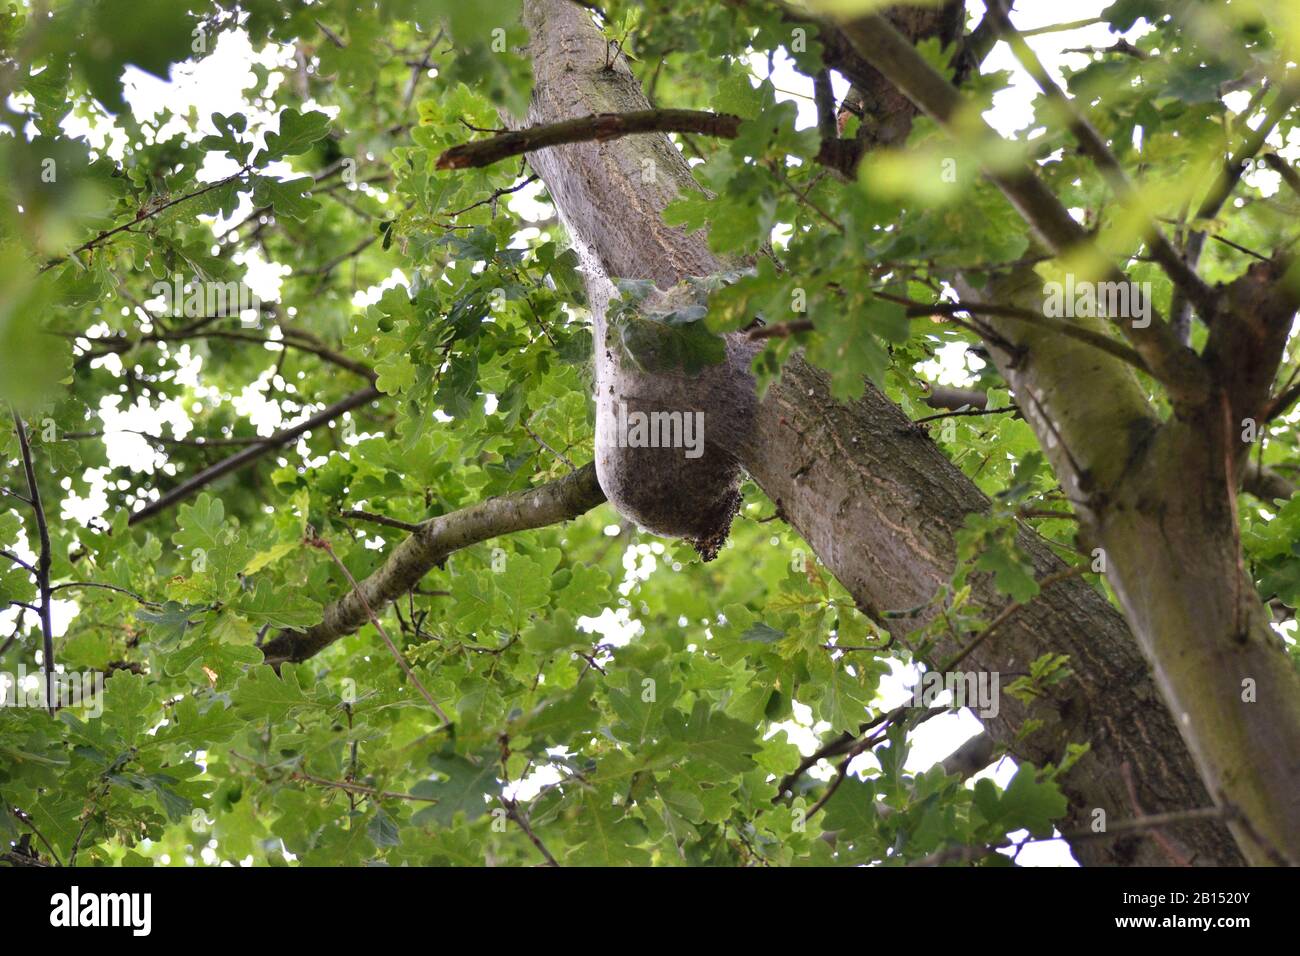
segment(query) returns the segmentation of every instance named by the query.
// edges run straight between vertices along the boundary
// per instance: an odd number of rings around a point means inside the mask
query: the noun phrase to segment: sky
[[[250,66],[291,67],[294,58],[288,46],[254,50],[243,33],[223,33],[210,57],[174,67],[169,81],[129,67],[125,97],[138,120],[156,116],[164,106],[179,115],[244,112],[253,127],[275,128],[274,116],[249,98],[271,96],[285,75],[277,70],[261,90]],[[170,472],[163,455],[134,431],[184,437],[192,426],[188,415],[199,410],[174,400],[151,405],[144,398],[127,408],[114,396],[99,408],[110,467],[126,466],[143,473]],[[266,400],[267,378],[252,383],[237,396],[222,396],[202,386],[201,357],[185,347],[179,354],[182,382],[194,386],[198,401],[228,401],[267,437],[288,423],[278,403]],[[997,94],[985,120],[1003,135],[1014,136],[1031,124],[1034,83],[1000,42],[983,65],[984,72],[1006,70],[1012,74],[1011,86]],[[979,721],[965,709],[930,720],[913,732],[908,770],[920,771],[945,757],[979,730]],[[1030,44],[1059,81],[1061,66],[1082,67],[1089,58],[1066,50],[1114,44],[1116,38],[1103,23],[1028,38]],[[1020,30],[1029,30],[1061,20],[1063,5],[1071,22],[1097,16],[1109,0],[1074,0],[1066,6],[1052,0],[1021,0],[1012,19]],[[811,81],[795,71],[789,58],[777,57],[770,77],[780,99],[796,104],[800,129],[816,125]],[[929,380],[952,385],[967,384],[982,363],[960,344],[951,344],[918,369]],[[86,472],[93,490],[84,498],[69,494],[62,503],[60,520],[84,523],[107,512],[106,468]],[[245,282],[264,302],[278,302],[280,282],[288,267],[264,261],[257,252],[239,261],[247,270]],[[654,571],[665,550],[661,542],[630,544],[624,556],[623,594]],[[616,646],[634,639],[639,628],[624,608],[608,608],[600,617],[585,619],[582,624]],[[97,147],[118,158],[126,145],[122,132],[72,115],[63,124],[69,135],[84,135]],[[828,725],[815,723],[808,708],[796,703],[796,717],[771,731],[784,733],[809,754]],[[1066,844],[1058,841],[1026,845],[1018,857],[1019,864],[1033,866],[1075,865]],[[879,704],[888,709],[910,698],[917,671],[899,666],[883,683]],[[539,201],[540,182],[509,197],[510,208],[527,220],[549,219],[552,209]],[[214,153],[201,169],[200,180],[213,181],[236,171],[236,161]],[[408,281],[397,268],[382,285],[356,293],[358,309],[377,300],[384,287]],[[545,767],[515,789],[514,796],[524,797],[556,779]],[[61,634],[77,610],[74,601],[55,602],[55,630]],[[980,773],[1004,785],[1016,770],[1012,761],[1006,759]],[[247,197],[230,221],[213,221],[214,238],[252,211]],[[765,54],[751,57],[755,84],[768,74]],[[1277,188],[1276,174],[1263,170],[1255,181],[1267,193]],[[875,757],[865,753],[852,765],[855,772],[872,767]],[[157,134],[164,138],[185,125],[175,118]],[[983,13],[980,0],[968,0],[968,11],[975,20]],[[1141,20],[1125,37],[1133,41],[1146,30]],[[12,624],[14,612],[0,612],[0,628]],[[848,85],[836,74],[835,92],[842,96]],[[97,360],[112,368],[120,359],[112,354]],[[1229,107],[1241,109],[1248,95],[1243,91]],[[1289,143],[1290,158],[1300,158],[1300,143]],[[205,118],[197,135],[215,132]],[[300,418],[316,410],[304,400]],[[310,105],[333,115],[327,103]],[[773,240],[782,241],[779,226]]]

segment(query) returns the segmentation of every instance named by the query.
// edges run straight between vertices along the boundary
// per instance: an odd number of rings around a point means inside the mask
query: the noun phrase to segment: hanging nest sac
[[[665,291],[646,280],[617,282],[620,297],[611,301],[599,325],[596,346],[596,472],[602,488],[618,512],[655,534],[687,540],[707,561],[715,557],[727,538],[732,520],[739,510],[742,469],[728,449],[753,419],[754,383],[748,369],[754,348],[709,331],[704,323],[708,295],[724,278],[687,280]]]

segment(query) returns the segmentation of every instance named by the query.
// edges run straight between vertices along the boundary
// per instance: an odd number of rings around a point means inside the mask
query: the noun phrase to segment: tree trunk
[[[1015,354],[992,345],[989,353],[1018,396],[1058,476],[1107,558],[1107,575],[1172,714],[1214,799],[1234,816],[1228,824],[1250,864],[1285,864],[1300,858],[1300,680],[1242,563],[1235,498],[1247,462],[1234,423],[1261,414],[1253,407],[1231,411],[1226,396],[1161,422],[1154,417],[1132,374],[1085,346],[1031,326],[993,317],[988,320]],[[981,298],[1032,308],[1041,306],[1042,279],[1028,272],[994,284]],[[1254,322],[1287,328],[1292,307],[1282,302],[1269,322],[1266,308],[1254,308],[1254,315],[1218,319],[1244,328]],[[1231,349],[1237,363],[1263,367],[1265,355],[1243,343]],[[1268,378],[1254,400],[1267,400]],[[976,290],[965,289],[963,298],[975,299]]]
[[[681,192],[697,189],[686,162],[662,133],[548,148],[528,155],[530,164],[541,175],[583,260],[596,330],[598,383],[597,465],[602,488],[616,507],[639,521],[637,481],[645,469],[611,445],[611,409],[621,399],[651,407],[706,412],[710,470],[704,501],[712,504],[738,464],[751,474],[821,560],[869,614],[927,603],[954,570],[954,535],[968,513],[988,509],[987,499],[881,392],[868,385],[863,399],[847,404],[832,401],[824,375],[795,358],[761,403],[755,403],[748,367],[753,345],[731,336],[727,368],[693,384],[678,376],[633,375],[604,343],[611,278],[649,278],[665,290],[686,277],[724,270],[700,236],[664,226],[662,208]],[[1164,706],[1121,616],[1088,583],[1073,577],[1053,585],[1015,614],[970,656],[970,669],[1017,673],[1046,651],[1069,654],[1075,677],[1028,710],[1010,699],[986,726],[991,736],[1018,757],[1040,764],[1059,760],[1067,742],[1091,742],[1091,750],[1061,782],[1071,807],[1062,829],[1087,828],[1097,808],[1116,820],[1139,813],[1125,782],[1130,767],[1140,812],[1153,813],[1205,806],[1210,802],[1186,747]],[[612,110],[645,109],[647,104],[621,55],[607,67],[606,44],[587,12],[568,0],[525,0],[525,21],[531,33],[535,86],[530,122],[551,122]],[[1161,865],[1171,862],[1165,846],[1176,841],[1197,864],[1237,864],[1242,861],[1224,826],[1207,822],[1186,825],[1163,841],[1143,832],[1073,844],[1075,857],[1085,864]],[[1043,541],[1025,530],[1020,538],[1041,577],[1065,569]],[[656,499],[668,488],[679,509],[696,494],[692,477],[655,471]],[[991,616],[1007,604],[988,581],[978,581],[974,601]],[[1028,716],[1042,721],[1042,728],[1020,740],[1015,734]],[[922,620],[889,619],[906,631]],[[955,641],[938,649],[945,656],[959,650]]]
[[[1215,788],[1214,799],[1239,814],[1228,822],[1251,864],[1294,865],[1300,858],[1300,679],[1242,562],[1238,519],[1233,505],[1236,487],[1216,450],[1231,446],[1210,436],[1222,435],[1224,423],[1192,420],[1167,424],[1146,455],[1142,469],[1128,479],[1125,496],[1113,504],[1099,522],[1098,534],[1111,566],[1109,579],[1154,669],[1156,681],[1179,722],[1204,779]]]
[[[1287,275],[1292,263],[1285,252],[1257,263],[1219,290],[1206,287],[1153,223],[1144,242],[1177,289],[1191,299],[1210,333],[1200,355],[1183,345],[1164,319],[1139,324],[1116,314],[1110,321],[1131,341],[1136,357],[1169,397],[1173,411],[1162,416],[1134,376],[1131,367],[1043,326],[990,314],[990,353],[1015,393],[1087,531],[1095,535],[1110,559],[1108,576],[1214,800],[1225,812],[1239,846],[1251,864],[1300,864],[1300,680],[1242,564],[1236,497],[1250,446],[1237,429],[1267,420],[1273,406],[1270,392],[1300,300]],[[843,26],[855,49],[953,135],[970,135],[958,118],[964,107],[958,94],[885,19],[868,15]],[[984,171],[1016,208],[1049,254],[1062,258],[1091,242],[1032,166]],[[962,290],[968,305],[1015,304],[1041,316],[1045,286],[1030,269],[995,278],[988,290]],[[1118,163],[1082,117],[1071,126],[1085,153],[1116,174]],[[1132,188],[1119,173],[1112,187],[1121,197]],[[1098,332],[1097,319],[1074,324]],[[1039,86],[1052,91],[1051,80],[1038,77]],[[1113,268],[1104,279],[1126,280]]]

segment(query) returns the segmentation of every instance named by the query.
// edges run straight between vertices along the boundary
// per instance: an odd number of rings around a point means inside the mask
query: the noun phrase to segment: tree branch
[[[1268,136],[1300,97],[1300,73],[1288,78],[1281,86],[1277,95],[1266,111],[1264,119],[1259,126],[1248,134],[1239,150],[1226,162],[1195,215],[1195,219],[1204,220],[1213,219],[1227,200],[1243,174],[1247,163],[1257,154],[1264,145]]]
[[[823,142],[838,139],[838,127],[836,117],[836,104],[829,70],[823,68],[814,75],[814,96],[817,113],[819,134]]]
[[[368,607],[376,612],[412,588],[435,566],[441,566],[452,552],[497,536],[543,527],[582,515],[606,500],[596,478],[594,464],[590,464],[563,478],[524,491],[494,498],[429,520],[396,547],[380,568],[359,583],[347,596],[327,606],[321,623],[303,632],[283,631],[262,648],[268,664],[305,661],[337,640],[356,631],[369,620]]]
[[[132,220],[103,231],[65,255],[57,257],[45,263],[39,271],[44,272],[82,252],[91,250],[113,236],[128,230],[133,226],[153,218],[168,209],[222,187],[241,178],[251,171],[252,167],[245,165],[235,174],[174,199],[146,211],[142,208]]]
[[[624,113],[602,113],[554,123],[531,126],[498,134],[490,138],[450,148],[437,157],[436,169],[449,170],[488,166],[503,159],[549,147],[594,140],[601,141],[634,134],[652,132],[675,133],[694,133],[734,139],[743,120],[735,115],[684,109],[648,109]]]
[[[1261,125],[1248,134],[1240,150],[1226,162],[1212,187],[1195,214],[1196,219],[1202,221],[1213,219],[1231,194],[1243,173],[1247,162],[1262,149],[1268,135],[1295,102],[1300,85],[1293,81],[1285,85],[1269,108]],[[1182,287],[1176,287],[1171,309],[1177,334],[1184,343],[1190,339],[1188,299]],[[1193,229],[1187,237],[1184,257],[1190,268],[1195,269],[1200,259],[1207,234],[1204,229]],[[1281,162],[1273,153],[1264,157],[1265,162],[1277,169],[1269,159]],[[1293,182],[1295,175],[1291,170],[1292,180],[1282,173],[1284,179],[1295,188],[1300,184]]]
[[[353,372],[374,383],[378,374],[364,363],[352,359],[322,344],[307,333],[294,329],[282,328],[283,338],[278,340],[239,330],[179,330],[175,332],[150,333],[137,339],[87,338],[93,344],[102,346],[102,350],[91,355],[124,352],[138,345],[146,343],[177,342],[192,339],[214,338],[291,348],[314,355],[330,363]]]
[[[453,147],[443,152],[437,159],[436,168],[442,170],[484,167],[508,158],[555,146],[592,141],[603,141],[643,133],[692,133],[731,139],[738,137],[743,118],[731,114],[685,109],[647,109],[620,113],[599,113],[553,123],[535,125],[500,133],[490,138]],[[856,153],[851,142],[834,139],[823,141],[816,160],[847,175],[856,161]]]
[[[268,438],[261,444],[252,446],[204,469],[131,515],[128,524],[133,525],[146,520],[174,505],[189,498],[210,483],[249,464],[263,455],[292,441],[304,433],[329,422],[350,410],[377,398],[381,393],[373,385],[352,394],[299,423]]]
[[[1057,836],[1039,838],[1029,837],[1016,842],[978,847],[956,846],[937,851],[909,866],[937,866],[950,862],[971,862],[994,853],[1001,849],[1018,849],[1028,843],[1061,840],[1069,841],[1097,839],[1139,831],[1143,831],[1183,823],[1191,823],[1225,818],[1234,815],[1224,808],[1211,806],[1149,815],[1110,822],[1103,831],[1088,829],[1065,832]]]
[[[1265,421],[1271,421],[1285,413],[1300,397],[1300,382],[1297,382],[1278,395],[1272,402]]]
[[[907,306],[909,316],[918,316],[932,314],[952,317],[955,313],[966,312],[1008,318],[1031,323],[1069,337],[1107,353],[1147,374],[1152,374],[1137,351],[1102,333],[1059,319],[1052,318],[1030,309],[994,303],[923,303],[877,291],[878,297]]]
[[[925,112],[952,135],[960,137],[967,125],[964,106],[958,93],[882,16],[870,15],[843,24],[842,29],[859,53]],[[986,169],[985,174],[1003,193],[1052,253],[1062,257],[1082,248],[1092,248],[1090,237],[1031,168],[1024,166],[1008,170]],[[1202,398],[1208,390],[1207,376],[1193,352],[1182,346],[1167,323],[1159,319],[1142,329],[1129,322],[1117,323],[1157,380],[1163,382],[1176,400],[1187,401]],[[997,135],[980,119],[972,127],[992,141]],[[1126,281],[1118,269],[1111,267],[1104,277],[1108,281]]]
[[[1297,173],[1294,167],[1275,153],[1270,152],[1263,155],[1261,159],[1269,168],[1278,173],[1281,178],[1296,195],[1300,197],[1300,173]]]
[[[40,599],[38,611],[43,635],[43,667],[46,679],[46,705],[51,715],[55,714],[53,634],[51,616],[51,600],[50,571],[52,555],[48,527],[35,474],[33,461],[24,423],[16,409],[10,407],[20,447],[24,469],[29,491],[29,498],[37,526],[40,546],[36,569],[36,576]]]
[[[1242,490],[1265,502],[1290,499],[1296,490],[1295,485],[1284,476],[1259,463],[1254,457],[1247,462],[1242,478]]]
[[[508,800],[503,798],[502,801],[507,811],[507,816],[517,824],[525,835],[544,858],[546,867],[559,867],[558,862],[545,845],[533,830],[526,816],[519,810],[517,800],[512,799]]]
[[[6,549],[0,549],[0,557],[4,557],[34,575],[37,573],[35,567],[30,564]]]
[[[1074,101],[1056,83],[1032,49],[1011,22],[1007,13],[1008,0],[991,0],[988,11],[998,29],[1000,36],[1007,41],[1016,57],[1046,96],[1064,111],[1069,129],[1086,154],[1090,156],[1120,201],[1131,206],[1139,206],[1137,193],[1114,154]],[[1180,292],[1192,303],[1207,322],[1212,318],[1217,302],[1216,294],[1196,273],[1193,268],[1173,246],[1154,221],[1148,221],[1145,233],[1152,256]]]
[[[420,531],[420,525],[407,522],[387,516],[373,513],[362,510],[346,510],[339,512],[341,518],[365,521],[414,533]]]
[[[131,598],[143,606],[156,608],[162,606],[161,604],[147,599],[133,591],[114,585],[96,582],[68,582],[52,586],[51,592],[57,591],[68,588],[88,588],[105,590],[121,594]]]
[[[956,775],[964,779],[969,777],[986,767],[992,761],[996,747],[995,743],[987,732],[982,731],[967,741],[940,763],[944,771],[947,775]]]

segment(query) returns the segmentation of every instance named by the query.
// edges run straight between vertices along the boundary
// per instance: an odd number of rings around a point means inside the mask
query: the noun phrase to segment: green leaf
[[[239,611],[249,620],[258,625],[269,625],[275,628],[304,629],[320,622],[322,618],[322,607],[318,602],[282,587],[278,587],[271,581],[264,578],[258,581],[255,590],[243,594],[238,604]]]
[[[306,665],[292,665],[286,664],[281,666],[279,675],[270,667],[252,667],[237,683],[231,695],[235,710],[246,719],[261,719],[277,722],[285,720],[289,714],[316,703],[307,693],[310,670]]]
[[[440,826],[449,827],[453,825],[457,813],[463,813],[467,823],[471,823],[488,812],[486,798],[498,792],[496,756],[486,751],[472,760],[455,754],[434,754],[429,759],[429,766],[445,780],[423,782],[414,792],[418,795],[437,798],[437,802],[416,814],[411,821],[417,825],[433,822]]]
[[[316,111],[301,113],[290,106],[279,114],[279,132],[266,133],[266,151],[258,157],[258,162],[263,165],[281,159],[286,156],[301,154],[328,134],[330,120],[326,114]]]
[[[253,186],[253,201],[256,206],[272,206],[277,214],[300,221],[304,221],[321,208],[319,203],[309,196],[315,182],[310,176],[286,181],[281,181],[264,176],[253,176],[252,180]]]

